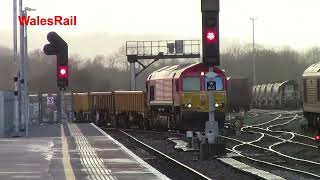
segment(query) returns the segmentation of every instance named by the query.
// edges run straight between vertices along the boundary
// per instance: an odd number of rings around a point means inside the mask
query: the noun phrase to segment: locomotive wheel
[[[123,119],[123,127],[127,129],[128,128],[130,127],[129,116],[128,115],[124,115],[122,121]]]
[[[154,112],[152,112],[151,117],[149,123],[151,131],[153,129],[157,129],[156,124],[156,113]]]
[[[155,113],[153,117],[154,128],[159,131],[163,131],[167,130],[168,122],[167,120],[161,119],[160,115],[159,113]]]
[[[146,127],[147,125],[146,126],[147,123],[147,122],[145,118],[143,116],[139,115],[138,114],[137,120],[138,118],[138,123],[139,129],[147,130],[146,129],[148,128]]]
[[[111,127],[118,128],[118,118],[117,120],[116,116],[110,116]]]
[[[142,126],[144,130],[149,130],[150,128],[149,120],[147,118],[143,118],[142,120],[143,124],[143,126]]]
[[[175,116],[175,120],[176,130],[179,130],[182,134],[185,130],[182,119],[183,119],[183,117],[181,113],[180,112],[176,112]]]
[[[127,124],[126,121],[127,123],[126,116],[127,115],[122,115],[124,114],[120,115],[119,115],[117,119],[118,119],[118,127],[121,128],[127,128]]]
[[[160,115],[159,117],[159,125],[160,131],[168,131],[169,122],[169,118],[167,115],[166,118],[160,118]]]
[[[122,124],[121,123],[121,116],[117,115],[116,118],[116,126],[117,128],[121,128]]]
[[[140,129],[144,129],[144,124],[143,119],[138,119],[138,128]]]
[[[157,130],[161,130],[160,121],[160,116],[157,112],[157,114],[155,114],[154,119],[154,123],[156,131]]]
[[[170,115],[172,116],[169,117],[169,129],[172,131],[176,130],[176,121],[175,116]]]

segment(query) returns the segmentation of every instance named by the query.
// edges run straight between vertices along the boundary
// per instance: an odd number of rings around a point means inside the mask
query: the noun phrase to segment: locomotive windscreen
[[[200,78],[198,77],[186,77],[184,78],[183,79],[183,90],[186,91],[200,91]]]

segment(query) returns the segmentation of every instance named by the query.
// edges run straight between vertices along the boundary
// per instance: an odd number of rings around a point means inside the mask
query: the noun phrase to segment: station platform
[[[152,167],[102,130],[93,124],[81,124],[66,123],[62,124],[46,124],[32,127],[28,137],[6,138],[0,138],[0,180],[13,179],[27,179],[31,180],[35,179],[48,180],[73,180],[77,179],[108,180],[118,180],[135,179],[139,180],[160,179],[168,179],[167,177]]]

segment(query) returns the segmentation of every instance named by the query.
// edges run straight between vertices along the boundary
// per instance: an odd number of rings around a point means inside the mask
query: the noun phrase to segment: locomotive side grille
[[[317,99],[317,81],[313,79],[308,79],[304,81],[306,82],[305,85],[305,101],[308,103],[316,103]]]

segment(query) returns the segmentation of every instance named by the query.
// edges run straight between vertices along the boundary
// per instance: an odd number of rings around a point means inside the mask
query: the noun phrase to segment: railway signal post
[[[61,117],[62,119],[62,113],[63,93],[65,89],[68,85],[68,44],[55,32],[49,32],[47,36],[47,40],[51,43],[50,44],[46,44],[43,48],[44,53],[47,55],[56,55],[57,57],[57,68],[56,66],[57,72],[57,78],[58,94],[57,92],[58,102],[57,106],[58,112],[58,121],[62,122]]]
[[[219,135],[218,121],[215,121],[214,108],[214,93],[216,85],[215,84],[215,80],[216,75],[213,71],[213,66],[217,66],[220,65],[219,41],[219,0],[201,0],[202,22],[202,41],[203,47],[202,49],[203,63],[209,66],[209,71],[206,75],[207,79],[208,79],[207,84],[207,91],[209,91],[209,121],[206,122],[205,132],[208,139],[208,144],[212,144],[215,142],[215,138]]]

